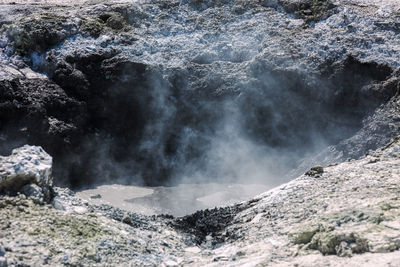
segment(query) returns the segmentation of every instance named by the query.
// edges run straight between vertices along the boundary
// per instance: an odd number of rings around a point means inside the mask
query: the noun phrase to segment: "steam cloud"
[[[353,112],[348,109],[337,109],[336,104],[343,95],[335,93],[337,86],[319,77],[294,73],[273,73],[265,67],[262,72],[254,72],[253,82],[248,83],[239,92],[210,100],[191,94],[185,96],[185,91],[174,93],[174,85],[168,82],[168,75],[150,74],[144,96],[138,100],[144,127],[136,146],[127,147],[130,158],[121,162],[108,154],[117,142],[112,139],[102,143],[103,150],[97,151],[98,159],[98,174],[107,181],[117,181],[130,184],[152,184],[158,181],[167,185],[175,185],[181,183],[204,183],[208,182],[249,184],[254,183],[274,186],[293,178],[288,174],[293,172],[302,160],[331,144],[349,136],[360,127],[361,118],[368,112],[368,108],[362,113]],[[129,90],[123,89],[123,98]],[[129,69],[127,75],[123,80],[129,80]],[[343,92],[349,89],[344,87]]]

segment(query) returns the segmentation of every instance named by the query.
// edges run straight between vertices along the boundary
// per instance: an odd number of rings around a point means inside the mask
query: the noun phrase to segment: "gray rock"
[[[0,243],[0,267],[7,267],[8,265],[7,263],[6,252],[3,246]]]
[[[28,198],[32,199],[35,203],[40,204],[42,204],[46,202],[50,199],[50,195],[48,189],[45,193],[44,191],[46,190],[43,188],[42,188],[35,184],[26,184],[21,190],[22,193]]]
[[[3,246],[0,244],[0,257],[4,257],[6,254],[6,252]]]
[[[90,198],[93,199],[99,199],[103,197],[99,194],[94,194],[96,195],[91,195]]]
[[[7,157],[0,157],[0,192],[8,192],[15,193],[21,191],[24,186],[28,184],[35,184],[36,186],[29,187],[29,186],[24,189],[29,194],[39,194],[36,187],[42,188],[42,190],[51,188],[53,184],[52,173],[52,157],[45,152],[41,147],[25,145],[25,146],[13,150],[11,155]],[[42,191],[41,193],[45,199],[48,193]]]
[[[54,208],[58,210],[65,210],[67,209],[67,205],[65,203],[60,197],[57,196],[53,198],[52,203],[51,203]]]

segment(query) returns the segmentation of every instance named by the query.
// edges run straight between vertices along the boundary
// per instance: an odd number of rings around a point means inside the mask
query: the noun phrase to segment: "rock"
[[[58,85],[46,79],[32,79],[18,78],[18,76],[13,75],[0,81],[0,96],[1,100],[0,109],[0,129],[1,133],[0,142],[0,151],[1,155],[6,155],[10,153],[12,148],[18,147],[27,143],[38,145],[44,148],[49,154],[57,159],[54,163],[53,174],[57,175],[58,171],[65,173],[64,157],[70,154],[77,146],[76,142],[81,132],[80,126],[85,120],[84,108],[80,102],[69,97]]]
[[[8,28],[7,33],[9,37],[13,42],[13,45],[18,54],[26,56],[35,51],[43,51],[52,46],[56,45],[69,36],[73,31],[67,21],[67,17],[51,13],[44,13],[36,15],[27,16]]]
[[[49,202],[51,198],[51,194],[49,190],[47,188],[43,187],[43,188],[38,186],[38,185],[32,183],[26,185],[21,189],[21,193],[23,193],[27,198],[32,199],[35,203],[40,204],[48,203]]]
[[[177,262],[172,260],[167,260],[169,261],[165,261],[163,264],[163,266],[167,266],[170,267],[175,266],[179,266]]]
[[[3,246],[0,243],[0,267],[7,267],[8,265],[7,263],[6,252]]]
[[[87,19],[83,24],[81,27],[81,31],[84,33],[88,34],[89,36],[96,37],[96,38],[100,36],[104,29],[104,25],[103,24],[100,20],[94,19]]]
[[[306,244],[310,242],[314,236],[319,230],[319,226],[309,226],[305,227],[303,226],[296,232],[291,234],[293,241],[294,244]]]
[[[1,244],[0,247],[0,257],[4,257],[6,254],[6,252],[3,246]]]
[[[67,210],[67,206],[65,204],[60,198],[56,196],[57,197],[54,197],[52,201],[52,205],[55,209],[60,210]]]
[[[49,200],[49,191],[53,185],[52,170],[52,157],[45,152],[41,147],[24,145],[24,146],[13,150],[11,155],[7,157],[0,157],[0,192],[7,192],[14,193],[24,191],[27,195],[44,200]],[[30,187],[29,184],[35,184]]]
[[[128,215],[130,214],[124,214],[124,215],[121,220],[123,223],[127,224],[131,224],[132,222],[132,220],[130,216]]]
[[[319,177],[323,174],[324,170],[322,166],[315,166],[313,167],[308,171],[304,174],[306,175],[314,177]]]
[[[74,212],[80,214],[84,214],[88,212],[88,209],[86,207],[80,206],[75,206],[73,209]]]
[[[332,233],[322,233],[316,234],[311,242],[310,247],[311,248],[319,250],[322,254],[326,255],[333,254],[340,256],[352,256],[353,253],[361,254],[369,251],[368,243],[366,239],[360,238],[356,233],[343,234],[331,232]]]
[[[126,25],[125,21],[123,17],[117,14],[110,14],[108,18],[106,20],[106,25],[111,28],[115,30],[120,30]]]
[[[284,10],[290,13],[294,13],[297,17],[303,19],[307,22],[316,22],[320,20],[328,17],[328,16],[333,14],[332,9],[336,6],[329,0],[277,0],[283,6]]]

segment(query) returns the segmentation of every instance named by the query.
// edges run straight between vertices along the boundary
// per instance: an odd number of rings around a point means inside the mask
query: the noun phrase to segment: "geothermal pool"
[[[89,189],[78,191],[76,195],[80,198],[88,201],[92,204],[106,204],[126,210],[145,215],[150,215],[169,214],[175,216],[182,216],[190,214],[198,210],[223,206],[244,201],[270,189],[268,186],[257,184],[226,184],[209,183],[205,184],[182,184],[175,186],[144,187],[118,184],[106,185],[102,185]]]

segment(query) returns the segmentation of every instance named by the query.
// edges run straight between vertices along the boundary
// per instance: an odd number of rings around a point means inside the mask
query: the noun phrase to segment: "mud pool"
[[[169,214],[175,216],[182,216],[190,214],[198,210],[224,206],[248,200],[256,195],[271,189],[265,185],[255,184],[224,184],[208,183],[206,184],[181,184],[177,186],[165,187],[167,186],[151,187],[144,187],[118,184],[108,185],[103,185],[77,192],[78,197],[92,204],[106,204],[126,210],[139,213],[145,215]]]

